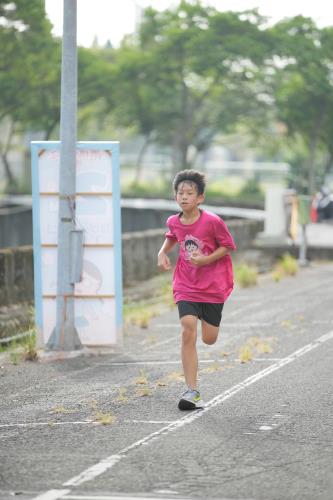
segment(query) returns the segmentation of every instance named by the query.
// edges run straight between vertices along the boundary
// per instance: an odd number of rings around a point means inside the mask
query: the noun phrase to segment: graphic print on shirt
[[[184,253],[184,256],[186,260],[190,260],[191,256],[193,252],[198,252],[202,255],[204,255],[203,248],[204,245],[202,241],[195,237],[190,234],[187,234],[184,239],[185,240],[181,243],[181,247]]]

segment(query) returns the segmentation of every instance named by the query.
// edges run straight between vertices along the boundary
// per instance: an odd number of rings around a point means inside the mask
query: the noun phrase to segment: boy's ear
[[[205,194],[203,193],[199,195],[198,194],[199,203],[203,203],[205,199]]]

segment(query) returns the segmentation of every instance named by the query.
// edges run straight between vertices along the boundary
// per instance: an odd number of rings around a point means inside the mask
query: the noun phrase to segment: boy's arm
[[[229,249],[225,247],[220,247],[210,254],[211,255],[205,256],[203,255],[198,252],[193,252],[191,257],[190,260],[192,264],[200,266],[210,264],[230,253],[230,249]]]
[[[170,238],[166,238],[161,248],[158,253],[158,258],[157,263],[158,267],[162,270],[170,270],[171,268],[171,263],[169,258],[167,255],[171,250],[177,243],[177,240],[174,240]]]

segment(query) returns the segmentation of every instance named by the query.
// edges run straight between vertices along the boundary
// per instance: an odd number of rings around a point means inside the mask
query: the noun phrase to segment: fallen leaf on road
[[[253,358],[251,349],[248,345],[244,345],[244,346],[240,348],[239,357],[240,361],[243,363],[245,363],[252,360],[252,358]]]

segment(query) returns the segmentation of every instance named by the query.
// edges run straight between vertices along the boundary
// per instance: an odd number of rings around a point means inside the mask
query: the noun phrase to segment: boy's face
[[[198,194],[198,190],[196,184],[190,181],[183,181],[178,185],[177,190],[175,196],[177,202],[183,211],[188,212],[192,210],[204,201],[204,194]]]

